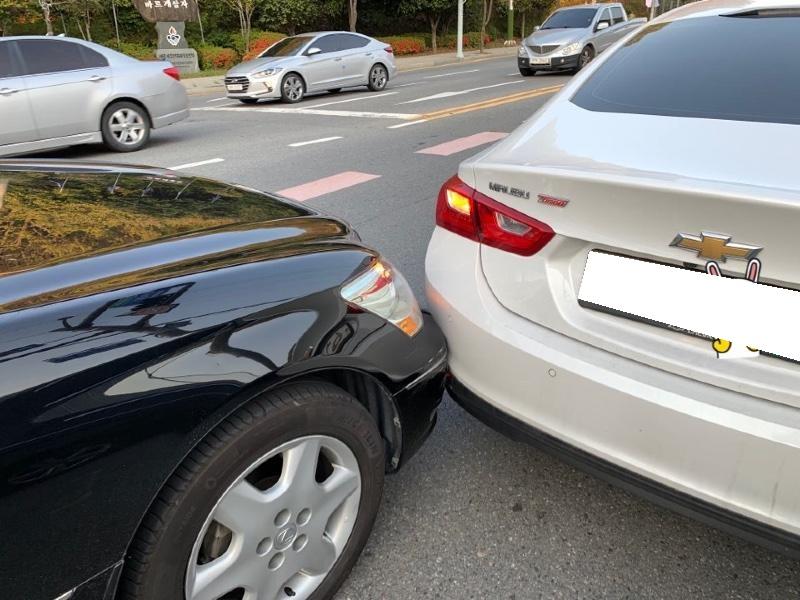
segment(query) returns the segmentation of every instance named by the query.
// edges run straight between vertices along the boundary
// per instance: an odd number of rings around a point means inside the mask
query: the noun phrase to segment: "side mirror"
[[[609,22],[604,20],[599,22],[596,27],[596,31],[600,31],[608,28],[610,24],[609,23]]]
[[[538,25],[533,28],[533,30],[534,32],[538,31],[542,28]]]
[[[311,47],[306,51],[306,55],[310,57],[321,53],[321,49],[317,47]]]

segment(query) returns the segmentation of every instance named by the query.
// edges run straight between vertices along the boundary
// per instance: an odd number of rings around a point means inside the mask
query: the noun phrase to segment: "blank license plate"
[[[579,292],[580,301],[681,329],[740,344],[793,360],[800,360],[800,292],[793,290],[751,282],[746,279],[714,276],[701,272],[593,251],[589,253]],[[745,262],[730,263],[724,266],[732,271],[744,270]],[[767,262],[763,268],[767,274],[769,266]]]
[[[241,84],[229,84],[226,88],[230,91],[239,91],[243,90],[243,85]]]

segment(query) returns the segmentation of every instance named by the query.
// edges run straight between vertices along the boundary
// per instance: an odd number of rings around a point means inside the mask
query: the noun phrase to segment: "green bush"
[[[134,58],[142,60],[157,60],[155,53],[155,48],[142,44],[131,42],[122,42],[119,51]],[[112,49],[118,49],[115,41],[104,44]]]

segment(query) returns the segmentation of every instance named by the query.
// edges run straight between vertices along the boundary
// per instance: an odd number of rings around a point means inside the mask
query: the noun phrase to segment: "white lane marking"
[[[389,113],[335,110],[320,110],[309,108],[292,108],[276,107],[252,108],[248,109],[223,107],[201,107],[197,108],[192,108],[193,111],[230,111],[245,115],[252,114],[259,112],[270,113],[333,116],[364,118],[381,118],[390,119],[413,120],[418,119],[421,115],[410,113]]]
[[[509,77],[513,76],[517,77],[521,75],[519,72],[514,72],[516,73],[510,73],[506,75]]]
[[[423,123],[428,121],[428,119],[419,119],[421,120],[410,121],[395,125],[393,125],[386,128],[393,129],[401,128],[405,127],[418,124]]]
[[[289,147],[300,147],[304,146],[332,141],[342,139],[344,138],[341,136],[334,136],[330,137],[322,138],[303,142],[300,142],[289,144]]]
[[[446,77],[458,75],[463,74],[472,73],[480,71],[480,69],[473,69],[471,70],[466,70],[462,71],[452,72],[424,77],[424,79],[430,79]]]
[[[309,108],[316,108],[343,103],[347,103],[380,97],[394,95],[398,94],[398,92],[385,92],[385,93],[365,95],[358,96],[358,97],[341,100],[310,105]]]
[[[226,97],[219,97],[221,98],[210,99],[212,100],[207,100],[206,103],[211,103],[220,102],[229,99]]]
[[[180,170],[192,168],[209,164],[224,162],[225,159],[221,158],[215,158],[207,160],[201,161],[179,165],[178,166],[168,167],[169,170]]]
[[[396,88],[400,88],[412,86],[419,84],[423,82],[409,82],[409,83],[393,85],[392,87]]]
[[[412,100],[399,103],[400,104],[416,103],[430,100],[447,98],[464,94],[476,91],[494,88],[508,85],[512,85],[524,82],[520,80],[518,81],[507,82],[486,86],[482,86],[463,90],[444,92]]]

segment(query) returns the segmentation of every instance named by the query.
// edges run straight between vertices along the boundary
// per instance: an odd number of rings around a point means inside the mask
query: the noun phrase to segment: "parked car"
[[[344,223],[275,196],[164,170],[71,162],[0,161],[0,386],[0,579],[5,597],[32,600],[103,598],[129,599],[330,598],[346,576],[367,540],[381,500],[384,473],[401,468],[432,429],[442,392],[446,350],[440,329],[419,307],[403,276]]]
[[[744,351],[748,358],[722,360],[727,333],[772,313],[768,300],[778,291],[796,304],[800,287],[797,227],[800,222],[800,185],[793,153],[800,131],[800,80],[786,77],[800,52],[800,4],[726,1],[693,3],[668,12],[599,58],[507,139],[460,166],[458,175],[444,185],[437,203],[437,224],[425,259],[430,307],[448,340],[451,395],[471,412],[515,438],[525,439],[645,496],[744,536],[799,555],[800,540],[800,367],[783,352],[799,354],[794,314],[784,314],[783,336]],[[706,284],[714,279],[753,296],[752,309],[727,318],[724,331],[706,324],[693,328],[660,317],[662,308],[681,306],[680,319],[698,314],[714,317],[739,299],[737,293],[692,295],[688,281]],[[770,39],[772,62],[768,70],[751,48]],[[614,301],[600,300],[585,288],[588,281]],[[632,297],[650,300],[630,306]]]
[[[28,153],[73,145],[103,142],[112,151],[129,152],[141,149],[149,140],[151,129],[161,128],[186,118],[189,113],[186,91],[179,82],[180,74],[170,63],[159,61],[140,61],[94,43],[63,37],[0,37],[0,138],[0,156]]]
[[[346,32],[322,32],[303,34],[282,39],[268,48],[257,58],[240,64],[227,72],[225,79],[227,96],[247,104],[253,104],[264,98],[279,98],[288,103],[300,102],[307,93],[325,91],[337,93],[346,87],[366,86],[373,91],[384,90],[390,80],[397,72],[392,46],[361,34]]]
[[[520,73],[524,76],[530,76],[539,71],[555,71],[572,70],[579,71],[598,55],[634,28],[642,25],[647,20],[643,19],[628,20],[623,3],[604,3],[572,6],[559,9],[553,12],[534,33],[526,38],[518,48],[518,65]]]

